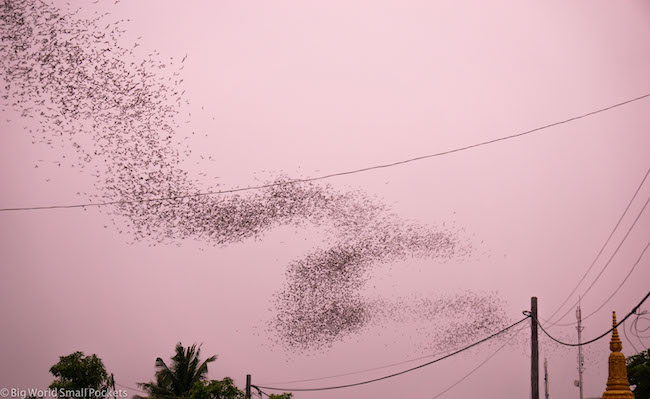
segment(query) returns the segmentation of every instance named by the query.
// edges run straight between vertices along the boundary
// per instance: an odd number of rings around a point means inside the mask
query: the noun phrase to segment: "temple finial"
[[[609,356],[609,372],[606,389],[602,397],[604,399],[633,399],[634,395],[630,390],[625,361],[625,357],[621,352],[622,348],[622,344],[617,331],[616,315],[613,311],[612,327],[613,325],[610,347],[611,352]]]
[[[614,310],[613,315],[613,321],[612,325],[613,329],[612,336],[610,343],[610,350],[613,352],[620,352],[622,349],[622,341],[621,341],[616,327],[617,325],[616,318],[616,314]]]

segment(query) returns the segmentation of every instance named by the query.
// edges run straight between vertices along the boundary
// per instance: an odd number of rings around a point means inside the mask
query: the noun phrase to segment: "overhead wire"
[[[583,292],[581,296],[583,298],[593,287],[608,267],[613,259],[616,255],[642,215],[650,201],[650,195],[644,205],[636,217],[632,224],[628,229],[621,241],[612,254],[599,273],[589,286],[586,291]],[[571,307],[558,319],[553,323],[551,323],[551,326],[570,326],[576,324],[575,322],[562,324],[558,322],[563,319],[569,312],[579,304],[580,299]],[[590,317],[593,313],[589,315]],[[587,318],[586,316],[583,320]]]
[[[550,317],[548,317],[549,322],[559,311],[573,295],[592,269],[608,244],[627,213],[650,173],[650,168],[648,168],[642,180],[638,186],[634,194],[628,203],[625,209],[619,218],[604,244],[601,247],[599,251],[589,267],[578,282],[571,292]],[[567,312],[555,322],[559,322],[562,318],[566,316]],[[575,307],[575,305],[569,309],[569,311]],[[551,325],[555,325],[555,323],[551,323]]]
[[[264,383],[261,385],[289,384],[305,382],[309,382],[329,379],[347,376],[360,374],[372,371],[375,371],[388,368],[413,362],[437,356],[451,352],[460,348],[456,347],[448,350],[441,351],[431,354],[419,357],[398,362],[396,362],[376,367],[359,370],[338,374],[320,377],[303,379],[297,380],[274,382]]]
[[[484,365],[511,342],[513,338],[517,336],[526,326],[524,326],[515,332],[513,336],[482,362],[477,366],[453,384],[432,398],[430,399],[436,399],[438,398],[458,385],[470,376]]]
[[[489,340],[494,338],[499,335],[518,325],[528,319],[529,315],[522,319],[499,331],[491,335],[462,348],[447,355],[408,369],[381,377],[354,383],[335,386],[312,388],[282,388],[265,386],[259,385],[258,387],[261,389],[290,392],[307,391],[321,391],[339,389],[363,385],[384,380],[408,373],[415,370],[419,369],[438,362],[458,354]]]
[[[624,324],[622,325],[623,333],[625,338],[632,347],[634,351],[635,354],[640,352],[636,349],[636,348],[633,342],[629,338],[627,334],[627,329],[626,324]]]
[[[265,393],[255,386],[253,385],[251,385],[251,388],[255,388],[257,394],[260,398],[261,399],[263,398],[263,394],[266,394],[267,398],[269,395]]]
[[[552,340],[561,345],[575,347],[587,345],[597,341],[601,339],[607,335],[627,320],[631,315],[635,314],[637,310],[650,296],[650,291],[626,316],[610,329],[597,337],[588,341],[580,343],[568,343],[561,341],[549,334],[542,324],[536,319],[538,325],[543,332]]]
[[[585,118],[650,97],[650,92],[637,97],[589,112],[522,132],[485,141],[448,150],[416,157],[394,162],[334,173],[309,178],[297,179],[285,182],[277,182],[266,184],[226,190],[204,192],[184,195],[134,200],[127,200],[65,205],[54,205],[23,207],[14,207],[0,208],[0,212],[81,208],[135,203],[176,200],[201,196],[216,195],[255,190],[283,185],[295,184],[366,172],[368,171],[392,167],[422,160],[447,155],[480,147],[528,135],[557,126]]]
[[[648,314],[648,311],[646,310],[642,311],[637,313],[637,317],[635,320],[635,324],[637,324],[640,319],[647,321],[650,321],[650,318],[646,317],[641,317]],[[639,326],[635,326],[635,330],[637,331],[644,332],[648,331],[650,329],[650,325],[646,326],[648,327],[641,329],[637,327]]]
[[[623,280],[610,296],[596,309],[590,313],[586,316],[582,318],[583,321],[587,319],[595,314],[601,310],[613,297],[622,287],[627,280],[635,269],[650,246],[650,241],[649,241],[639,257]],[[561,325],[560,323],[556,325]]]
[[[631,324],[630,332],[633,336],[637,338],[643,349],[643,350],[647,350],[649,348],[643,340],[642,338],[650,338],[650,334],[641,334],[647,332],[650,328],[650,324],[644,328],[639,328],[638,323],[642,320],[646,322],[650,322],[650,318],[647,317],[648,311],[644,310],[635,312],[636,317]]]
[[[648,311],[647,310],[643,310],[643,311],[638,312],[637,311],[635,320],[633,321],[634,335],[638,337],[649,338],[650,338],[650,334],[645,335],[641,335],[641,333],[643,333],[647,332],[650,328],[650,324],[644,328],[639,328],[638,326],[638,322],[642,320],[650,323],[650,318],[646,315],[648,315]]]

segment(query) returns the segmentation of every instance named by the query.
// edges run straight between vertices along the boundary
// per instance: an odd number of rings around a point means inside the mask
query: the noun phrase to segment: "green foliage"
[[[271,394],[269,397],[269,399],[289,399],[293,398],[293,394],[291,393],[285,393],[281,394]]]
[[[155,363],[156,371],[155,375],[156,381],[148,383],[138,383],[151,397],[158,397],[163,398],[171,396],[188,398],[193,388],[197,382],[205,381],[208,370],[208,364],[216,360],[216,356],[212,356],[200,363],[200,347],[194,344],[190,347],[184,348],[180,342],[175,347],[176,354],[171,359],[172,362],[169,368],[161,358],[157,358]]]
[[[216,360],[216,356],[212,356],[200,363],[200,347],[195,344],[185,349],[180,342],[175,347],[176,354],[172,358],[171,366],[167,366],[161,358],[156,359],[155,382],[137,384],[149,394],[149,398],[172,399],[244,399],[245,393],[236,386],[231,378],[227,377],[221,380],[207,380],[208,364]],[[288,393],[270,395],[270,399],[292,399],[294,394]],[[135,396],[134,399],[145,399],[140,396]]]
[[[190,393],[190,399],[243,399],[246,394],[235,386],[233,380],[226,376],[223,380],[202,381],[195,383]]]
[[[109,378],[101,359],[94,354],[91,356],[86,356],[81,352],[77,351],[67,356],[61,356],[58,363],[54,365],[50,368],[50,372],[57,378],[50,384],[49,388],[55,390],[60,391],[60,390],[81,392],[92,393],[90,390],[101,391],[107,391],[109,383]],[[91,397],[95,398],[97,397],[91,394],[83,397]]]
[[[650,349],[649,349],[626,359],[628,378],[631,385],[637,385],[633,392],[635,396],[635,399],[645,399],[650,398]]]

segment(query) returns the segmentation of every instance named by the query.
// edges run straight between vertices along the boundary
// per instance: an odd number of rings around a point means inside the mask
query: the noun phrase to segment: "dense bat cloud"
[[[438,351],[461,347],[469,342],[477,341],[504,328],[511,322],[504,310],[505,304],[496,293],[479,293],[466,291],[447,295],[439,294],[428,297],[416,296],[406,297],[387,300],[377,300],[372,302],[372,308],[376,315],[374,322],[387,321],[396,321],[400,323],[418,323],[421,327],[416,330],[421,342],[426,342],[423,349],[430,351]]]
[[[170,194],[187,191],[192,186],[186,174],[174,167],[179,163],[179,149],[173,142],[175,130],[179,127],[177,119],[183,98],[178,88],[178,71],[170,73],[156,73],[173,67],[172,63],[160,61],[154,53],[137,63],[132,51],[119,45],[121,22],[102,24],[102,14],[93,19],[74,18],[78,12],[64,12],[41,1],[17,1],[5,0],[0,10],[1,64],[5,82],[3,98],[7,109],[33,119],[39,124],[28,129],[33,140],[63,151],[73,149],[77,155],[60,161],[88,170],[98,177],[98,196],[104,200],[123,200],[148,198],[153,195]]]
[[[415,295],[407,297],[381,298],[364,293],[364,283],[368,280],[362,268],[343,268],[331,270],[336,261],[330,257],[331,262],[314,263],[305,269],[328,269],[327,271],[319,270],[314,273],[301,273],[296,270],[284,289],[276,297],[276,306],[281,309],[270,329],[277,337],[276,342],[291,351],[316,352],[329,349],[332,345],[364,330],[379,329],[390,335],[391,329],[400,330],[403,325],[409,325],[408,340],[415,345],[419,351],[443,351],[459,347],[497,332],[509,324],[510,320],[504,312],[505,304],[496,293],[463,292],[451,295],[436,294],[425,297]],[[328,275],[333,273],[338,277],[329,280]],[[331,256],[340,258],[340,254],[330,254]],[[321,254],[326,257],[328,250]]]
[[[288,346],[303,349],[324,348],[344,336],[357,331],[380,318],[386,319],[392,312],[387,312],[388,307],[380,306],[378,302],[371,303],[363,297],[362,293],[374,267],[410,257],[424,257],[445,260],[468,251],[450,234],[433,231],[425,227],[407,223],[396,219],[389,222],[385,220],[370,225],[363,234],[359,234],[326,249],[320,249],[301,259],[290,264],[286,272],[286,286],[276,295],[275,304],[280,311],[272,327],[283,338]]]
[[[92,18],[82,16],[79,10],[65,11],[40,0],[4,0],[0,5],[0,69],[4,83],[0,100],[3,110],[16,113],[30,121],[26,128],[34,143],[42,143],[56,150],[61,157],[56,164],[79,168],[95,178],[95,191],[83,194],[88,202],[118,202],[101,210],[113,216],[116,226],[128,225],[128,237],[153,244],[191,239],[219,246],[260,238],[267,232],[279,226],[318,227],[328,234],[323,247],[291,263],[286,272],[286,284],[275,297],[276,320],[272,327],[285,345],[293,350],[328,345],[381,320],[397,320],[405,313],[393,310],[394,304],[370,300],[363,295],[364,287],[377,265],[413,258],[444,260],[469,254],[472,248],[456,231],[437,229],[402,220],[378,200],[357,191],[340,192],[328,185],[314,182],[296,182],[282,175],[262,189],[217,195],[197,195],[207,191],[219,191],[219,187],[200,184],[180,165],[192,150],[181,145],[187,135],[184,108],[189,102],[184,96],[182,73],[185,61],[164,60],[155,52],[142,57],[135,49],[139,43],[127,47],[122,36],[124,21],[106,22],[110,17],[98,13]],[[454,324],[454,330],[462,330],[461,339],[499,324],[503,316],[497,303],[477,294],[431,304],[426,317],[433,318],[452,310],[463,312],[467,324]],[[422,306],[410,304],[414,317]],[[410,302],[403,298],[401,308]]]
[[[180,237],[197,239],[216,245],[224,245],[250,239],[258,239],[266,232],[273,228],[283,225],[304,226],[308,225],[319,226],[335,231],[342,235],[351,235],[371,222],[379,212],[383,212],[383,205],[371,201],[359,192],[339,193],[327,185],[302,182],[298,183],[285,179],[279,179],[269,183],[267,188],[240,195],[206,196],[202,195],[196,196],[189,191],[183,192],[177,191],[173,195],[185,197],[181,199],[141,202],[127,202],[117,205],[122,214],[128,215],[135,236],[141,238],[152,237],[161,242],[173,241]]]

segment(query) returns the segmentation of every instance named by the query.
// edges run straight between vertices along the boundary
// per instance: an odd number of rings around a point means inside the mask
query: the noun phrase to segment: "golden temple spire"
[[[611,352],[609,356],[609,372],[606,389],[602,397],[604,399],[634,399],[634,396],[629,387],[629,381],[627,377],[627,372],[625,360],[625,356],[621,353],[622,347],[622,342],[619,337],[616,326],[616,315],[613,311],[613,328],[612,337],[610,343],[610,348]]]

